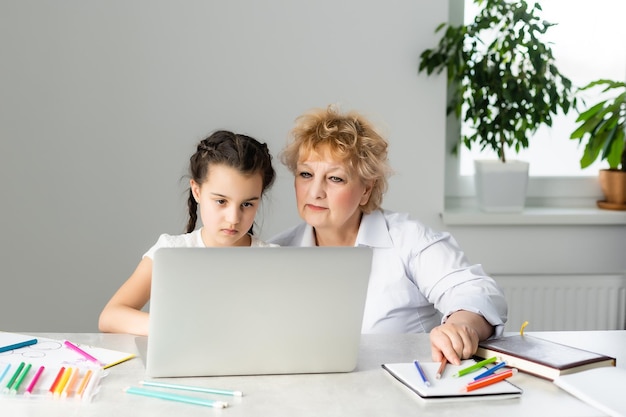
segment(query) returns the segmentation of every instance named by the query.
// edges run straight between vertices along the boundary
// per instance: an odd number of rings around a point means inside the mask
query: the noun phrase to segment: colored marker
[[[446,358],[444,357],[441,362],[436,374],[436,379],[440,379],[443,374],[444,371],[448,362]]]
[[[497,370],[505,366],[506,366],[506,362],[503,361],[485,371],[474,378],[474,381],[488,376],[492,374]]]
[[[35,387],[42,373],[45,368],[44,366],[40,366],[40,367],[34,376],[27,388],[25,392],[25,394],[31,394]]]
[[[65,369],[65,367],[61,367],[54,381],[50,387],[49,390],[50,393],[54,394],[56,388],[64,373]]]
[[[64,372],[57,386],[55,387],[54,394],[57,397],[61,395],[61,393],[67,384],[68,380],[72,373],[72,369],[73,368],[69,367]]]
[[[28,363],[21,374],[15,382],[12,388],[12,392],[17,393],[18,390],[24,379],[30,370],[32,366],[32,364]]]
[[[0,376],[0,384],[8,372],[11,366],[10,362],[9,364],[7,364],[4,370]]]
[[[88,383],[83,391],[80,396],[83,401],[89,401],[91,398],[94,390],[100,378],[99,374],[101,373],[100,369],[95,369],[91,374]]]
[[[426,386],[430,386],[430,382],[428,380],[422,368],[417,360],[416,361],[415,359],[414,364],[423,382]]]
[[[4,352],[12,350],[20,349],[20,348],[32,345],[37,343],[37,339],[35,338],[33,339],[32,339],[5,346],[0,347],[0,352]]]
[[[83,394],[85,390],[93,372],[90,368],[84,376],[81,382],[77,391],[77,395],[81,397],[82,397]]]
[[[468,392],[491,385],[506,379],[516,374],[518,370],[514,368],[503,372],[494,374],[478,380],[468,383],[464,390],[466,392]]]
[[[81,355],[85,358],[99,365],[102,365],[99,360],[83,350],[74,344],[67,340],[64,340],[64,345],[77,353]]]
[[[243,396],[243,393],[240,391],[236,391],[217,389],[175,384],[152,381],[140,381],[139,384],[146,386],[164,388],[207,393],[214,394],[236,396]]]
[[[475,364],[461,370],[460,370],[452,376],[455,377],[460,377],[465,375],[476,371],[486,365],[491,363],[496,362],[497,358],[496,357],[492,357],[476,363]]]
[[[66,397],[71,396],[80,374],[80,368],[75,368],[74,371],[61,395],[63,396],[61,397]]]
[[[25,363],[23,362],[21,362],[17,369],[10,380],[9,381],[6,387],[6,391],[10,391],[14,383],[18,377],[25,365]]]
[[[200,398],[168,393],[166,392],[134,387],[128,387],[123,390],[127,393],[161,399],[199,405],[216,408],[224,408],[228,407],[228,403],[220,401],[209,400]]]

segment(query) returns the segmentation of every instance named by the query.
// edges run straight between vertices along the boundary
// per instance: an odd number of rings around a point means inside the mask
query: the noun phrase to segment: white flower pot
[[[482,211],[489,212],[520,212],[524,209],[528,182],[528,174],[529,166],[528,162],[520,161],[507,161],[505,164],[498,160],[474,160],[475,172],[475,181],[478,205]]]

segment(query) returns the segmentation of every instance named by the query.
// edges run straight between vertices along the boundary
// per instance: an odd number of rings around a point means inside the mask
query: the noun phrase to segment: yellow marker
[[[524,331],[525,327],[530,323],[528,321],[524,321],[522,325],[521,326],[520,331],[520,335],[522,336],[524,335]]]
[[[72,373],[72,369],[73,368],[69,367],[64,372],[60,380],[58,385],[55,387],[54,394],[56,396],[60,396],[63,390],[69,379],[69,378]]]

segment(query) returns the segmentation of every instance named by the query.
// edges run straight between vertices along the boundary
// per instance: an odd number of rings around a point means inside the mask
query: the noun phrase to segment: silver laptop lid
[[[146,371],[148,376],[157,377],[305,373],[350,372],[356,367],[364,307],[371,265],[372,249],[359,247],[287,247],[271,248],[232,247],[228,248],[171,248],[158,250],[154,256]]]

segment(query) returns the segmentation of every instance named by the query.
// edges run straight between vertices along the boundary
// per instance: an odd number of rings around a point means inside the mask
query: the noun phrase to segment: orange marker
[[[61,395],[65,397],[71,396],[75,386],[78,380],[80,372],[80,368],[76,368],[74,371],[67,384]]]
[[[92,371],[93,370],[89,369],[83,378],[77,391],[77,396],[82,396],[92,375]]]
[[[491,385],[506,379],[512,376],[517,373],[517,369],[513,368],[506,371],[494,374],[490,376],[485,377],[472,382],[468,383],[464,390],[464,391],[468,392]]]
[[[68,381],[70,376],[72,373],[72,369],[73,368],[69,367],[64,372],[62,376],[54,390],[54,395],[56,396],[60,396]]]
[[[61,367],[53,383],[49,389],[49,392],[54,394],[55,390],[61,379],[64,373],[65,369],[65,367]]]

